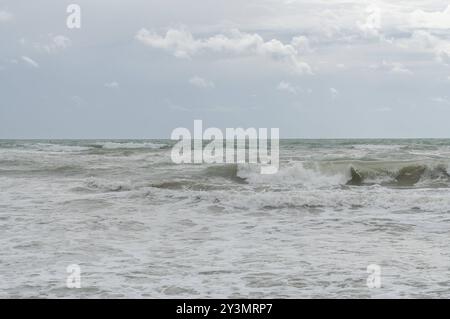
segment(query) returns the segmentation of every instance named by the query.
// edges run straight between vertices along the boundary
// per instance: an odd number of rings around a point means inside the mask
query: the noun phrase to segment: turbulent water
[[[170,160],[171,142],[163,140],[109,141],[24,141],[2,140],[0,144],[0,297],[79,297],[88,298],[131,297],[195,297],[310,298],[450,297],[450,252],[449,245],[450,223],[450,140],[284,140],[280,142],[280,171],[274,175],[260,175],[257,167],[249,165],[176,165]],[[81,289],[66,288],[67,265],[78,264],[81,269]],[[366,282],[370,263],[381,266],[381,288],[368,288]]]

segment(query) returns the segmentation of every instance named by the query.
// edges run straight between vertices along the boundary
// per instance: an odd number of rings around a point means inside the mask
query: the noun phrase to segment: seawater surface
[[[170,156],[172,141],[162,140],[64,140],[48,141],[0,140],[0,297],[165,298],[235,297],[268,298],[309,298],[450,297],[450,252],[449,245],[450,223],[450,140],[281,140],[280,145],[280,171],[274,175],[261,175],[258,168],[250,165],[219,164],[179,165],[172,163]],[[81,268],[81,289],[66,288],[67,265],[78,264]],[[372,264],[381,266],[382,288],[367,288],[367,266]]]

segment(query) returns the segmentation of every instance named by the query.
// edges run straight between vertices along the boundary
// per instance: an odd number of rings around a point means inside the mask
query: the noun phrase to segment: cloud
[[[443,97],[434,97],[430,99],[432,100],[431,101],[435,102],[436,103],[442,104],[446,104],[450,102],[448,99],[449,98]]]
[[[50,54],[56,53],[65,49],[71,46],[72,42],[71,41],[68,37],[62,35],[58,35],[54,36],[50,35],[50,40],[48,43],[44,44],[35,44],[35,47],[39,50],[46,52]]]
[[[299,36],[292,38],[291,45],[296,49],[299,54],[304,54],[313,52],[313,50],[310,45],[310,42],[308,38],[304,36]]]
[[[391,62],[383,61],[383,66],[387,68],[388,68],[391,73],[408,75],[412,75],[414,73],[408,69],[402,64],[398,62]]]
[[[419,9],[415,10],[411,15],[410,20],[412,26],[416,28],[442,29],[450,29],[450,5],[448,5],[447,8],[442,11],[427,12],[423,10]]]
[[[118,82],[114,81],[110,82],[108,82],[103,85],[107,88],[115,89],[120,87],[120,84]]]
[[[374,5],[370,5],[365,10],[367,14],[368,14],[364,23],[358,22],[357,21],[357,25],[362,32],[367,36],[379,36],[380,28],[381,30],[381,9],[378,7]]]
[[[288,92],[292,94],[296,94],[297,92],[296,88],[290,83],[288,82],[282,81],[278,84],[277,89],[277,90],[284,91]]]
[[[312,74],[310,66],[305,62],[300,60],[300,53],[309,47],[305,37],[294,37],[291,43],[285,44],[276,39],[265,41],[260,35],[241,32],[237,29],[231,30],[228,35],[218,34],[207,38],[197,39],[189,32],[183,29],[169,29],[164,36],[162,36],[152,31],[146,29],[142,29],[136,34],[135,38],[142,43],[150,47],[164,50],[169,52],[178,58],[191,58],[196,55],[202,53],[225,54],[236,56],[262,56],[277,61],[282,61],[288,64],[300,73]]]
[[[393,74],[395,74],[412,75],[414,73],[402,64],[403,63],[397,62],[391,62],[384,60],[379,64],[373,64],[369,65],[369,68],[375,70],[383,70]]]
[[[334,99],[337,98],[338,94],[339,96],[339,91],[335,88],[330,88],[331,97]]]
[[[39,68],[40,67],[38,63],[29,57],[25,56],[22,56],[21,59],[29,65],[35,68]]]
[[[435,55],[437,61],[449,64],[450,62],[450,41],[446,40],[434,35],[427,31],[423,30],[417,30],[412,33],[411,37],[404,39],[398,41],[398,45],[403,48],[406,49],[418,51],[428,52]]]
[[[380,113],[391,112],[392,110],[392,108],[390,107],[385,107],[381,106],[383,107],[379,107],[373,110],[376,112],[382,112]]]
[[[190,77],[189,82],[190,84],[199,88],[214,88],[215,86],[214,82],[204,79],[198,76],[195,76],[191,78]]]
[[[78,108],[79,107],[85,106],[87,104],[86,100],[82,97],[75,95],[70,97],[70,101],[73,106]]]
[[[4,11],[0,10],[0,23],[4,22],[8,22],[13,20],[14,17],[13,17],[12,13],[8,12],[9,11]]]

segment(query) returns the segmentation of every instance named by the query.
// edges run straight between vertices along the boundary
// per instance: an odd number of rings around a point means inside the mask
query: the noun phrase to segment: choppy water
[[[162,140],[136,141],[4,141],[0,142],[0,297],[256,297],[292,298],[305,297],[347,298],[406,297],[450,297],[450,252],[449,245],[450,223],[450,140],[285,140],[280,143],[281,166],[278,174],[264,176],[254,167],[243,165],[174,165],[170,159],[170,142]],[[82,269],[82,289],[66,289],[66,266],[77,263]],[[377,263],[382,269],[382,288],[370,290],[366,285],[366,266]]]

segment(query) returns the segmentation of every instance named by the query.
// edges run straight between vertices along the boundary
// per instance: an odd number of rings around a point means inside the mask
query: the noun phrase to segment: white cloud
[[[367,14],[368,14],[364,23],[358,22],[357,21],[357,25],[363,33],[367,36],[378,36],[381,28],[381,9],[377,6],[373,5],[369,5],[365,10]]]
[[[288,82],[282,81],[278,84],[277,89],[281,91],[285,91],[294,94],[298,93],[297,92],[296,88],[290,83]]]
[[[103,85],[107,88],[109,88],[114,89],[119,88],[120,84],[118,82],[114,81],[110,82],[108,82]]]
[[[309,47],[305,37],[294,37],[291,43],[285,44],[276,39],[265,41],[260,35],[241,32],[236,29],[230,31],[229,35],[219,34],[207,38],[197,39],[189,32],[183,29],[169,29],[164,37],[154,32],[142,29],[134,36],[137,40],[150,47],[166,50],[178,58],[190,58],[198,54],[206,52],[228,54],[238,56],[263,56],[274,60],[283,61],[287,63],[300,73],[312,73],[310,66],[305,62],[300,60],[300,52]]]
[[[445,104],[449,103],[449,101],[446,97],[435,97],[431,98],[431,101],[436,102],[434,103]]]
[[[35,68],[39,68],[40,67],[38,63],[29,57],[25,56],[22,56],[21,59],[29,65]]]
[[[405,49],[419,51],[428,52],[435,55],[436,59],[440,62],[446,63],[450,63],[450,41],[446,40],[434,35],[427,31],[422,30],[418,30],[413,32],[410,38],[405,39],[397,41],[400,47]]]
[[[185,107],[178,105],[173,105],[171,104],[167,107],[170,107],[168,108],[174,111],[181,112],[190,112],[191,110]]]
[[[292,38],[291,44],[298,52],[300,54],[310,53],[313,52],[312,48],[311,48],[309,39],[307,37],[303,36],[299,36]]]
[[[8,22],[12,20],[13,20],[14,17],[13,17],[12,13],[8,12],[9,11],[4,11],[0,10],[0,23],[3,22]]]
[[[334,99],[337,98],[338,94],[339,96],[339,91],[335,88],[330,88],[331,97]]]
[[[408,75],[412,75],[414,73],[408,69],[402,64],[398,62],[391,62],[383,61],[383,66],[387,68],[388,68],[391,73]]]
[[[207,80],[198,76],[195,76],[189,79],[189,83],[194,86],[201,88],[214,88],[215,86],[214,82]]]
[[[380,107],[378,108],[377,108],[373,111],[377,112],[381,112],[383,113],[387,112],[391,112],[392,110],[392,108],[390,107]]]
[[[48,43],[44,44],[38,44],[40,43],[35,44],[35,47],[39,50],[45,51],[46,52],[50,54],[59,52],[71,46],[72,42],[71,41],[68,37],[62,35],[58,35],[54,36],[50,35],[50,40]]]
[[[429,12],[419,9],[415,10],[411,15],[410,21],[412,26],[416,28],[444,29],[450,29],[450,5],[448,5],[447,8],[442,11],[437,11]]]
[[[74,96],[70,97],[71,104],[76,107],[83,107],[81,106],[86,105],[86,100],[83,98],[79,96]]]
[[[382,70],[395,74],[411,75],[414,73],[402,64],[403,63],[397,62],[392,62],[384,60],[379,64],[373,64],[369,65],[369,68],[375,70]]]

